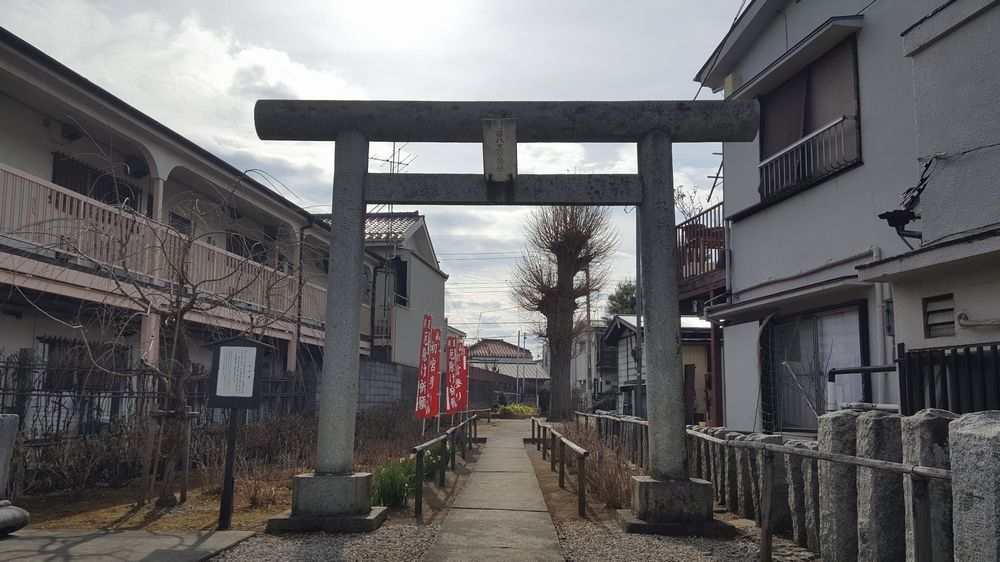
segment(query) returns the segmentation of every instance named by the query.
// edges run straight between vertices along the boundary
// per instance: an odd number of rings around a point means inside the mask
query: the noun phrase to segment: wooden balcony
[[[63,287],[77,285],[79,290],[64,293],[107,303],[107,293],[124,295],[132,287],[141,287],[151,294],[172,286],[181,286],[204,293],[203,301],[213,306],[204,315],[234,319],[246,314],[265,315],[286,325],[299,323],[312,334],[305,339],[321,340],[326,312],[326,288],[309,282],[303,283],[299,307],[298,274],[294,270],[282,271],[199,240],[192,240],[165,225],[130,211],[107,205],[4,164],[0,164],[0,245],[6,254],[15,254],[30,262],[34,270],[32,275],[57,282],[40,289],[46,292],[59,292]],[[363,340],[371,340],[370,306],[362,303],[361,334]],[[86,282],[98,275],[103,283]]]
[[[722,203],[718,203],[695,216],[677,225],[678,279],[679,284],[684,284],[707,277],[725,270],[725,230]]]

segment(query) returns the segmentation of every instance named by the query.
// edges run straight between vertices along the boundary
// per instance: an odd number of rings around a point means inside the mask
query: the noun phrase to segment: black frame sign
[[[261,377],[263,354],[263,348],[251,340],[239,339],[214,346],[212,368],[209,389],[209,407],[256,409],[260,403]]]

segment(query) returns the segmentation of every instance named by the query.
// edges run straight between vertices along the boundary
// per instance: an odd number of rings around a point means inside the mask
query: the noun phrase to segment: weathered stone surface
[[[784,462],[787,479],[788,497],[793,539],[798,544],[804,547],[808,546],[806,527],[805,493],[803,479],[803,457],[792,455],[784,455]],[[788,447],[799,448],[805,448],[803,442],[791,440],[785,443]]]
[[[21,508],[11,505],[9,501],[5,500],[0,500],[0,538],[14,532],[26,526],[29,522],[30,517],[27,511]]]
[[[738,453],[736,448],[728,445],[725,449],[725,466],[726,504],[727,510],[733,513],[738,513],[739,507],[739,502],[738,498],[739,494],[738,477]],[[729,442],[733,441],[739,434],[735,432],[728,432],[725,438]]]
[[[688,468],[691,475],[697,477],[700,475],[700,465],[698,453],[698,447],[697,438],[692,436],[688,435],[685,441],[687,458]],[[686,430],[695,431],[697,426],[687,425]]]
[[[760,111],[755,100],[653,101],[494,101],[488,102],[414,101],[292,100],[259,100],[255,106],[254,120],[258,136],[265,140],[297,140],[334,141],[340,133],[351,131],[363,132],[370,141],[407,142],[482,142],[482,118],[517,118],[517,142],[636,142],[654,131],[664,131],[676,142],[752,141],[757,131]]]
[[[699,446],[700,472],[699,477],[704,480],[709,481],[712,479],[712,465],[710,451],[710,445],[705,439],[699,439],[698,442]],[[707,434],[707,428],[699,427],[698,432],[702,434]]]
[[[371,489],[373,478],[371,473],[355,473],[344,475],[330,475],[307,473],[293,477],[293,497],[292,516],[365,514],[371,511]]]
[[[743,448],[734,448],[736,464],[737,507],[736,511],[742,518],[753,519],[755,515],[753,504],[752,477],[750,461],[751,452]],[[732,438],[737,441],[745,441],[747,437],[744,435],[737,435]]]
[[[852,562],[858,559],[856,470],[854,466],[831,462],[819,462],[820,523],[820,551],[824,561],[837,562]],[[859,413],[848,409],[821,415],[818,419],[818,439],[820,451],[848,455],[856,455],[856,423]]]
[[[784,463],[779,455],[775,455],[772,472],[771,491],[771,519],[772,529],[776,532],[785,532],[791,530],[791,518],[789,506],[787,478]],[[775,435],[767,435],[760,438],[763,443],[782,445],[784,442],[782,437]],[[764,460],[764,451],[758,451],[758,466],[762,467]],[[761,490],[764,490],[763,472],[761,469],[760,482]]]
[[[643,290],[644,338],[643,360],[647,396],[646,401],[649,430],[649,459],[648,474],[659,479],[685,479],[689,477],[684,454],[683,365],[680,346],[680,317],[676,283],[649,283]],[[637,208],[641,238],[639,253],[641,257],[641,275],[646,279],[670,279],[677,273],[677,257],[674,213],[664,211],[673,208],[674,192],[672,162],[672,139],[663,129],[645,134],[639,141],[637,148],[637,165],[643,188],[643,204]]]
[[[902,475],[897,473],[869,468],[857,467],[856,474],[858,522],[857,533],[859,560],[900,560],[906,557]],[[856,456],[896,462],[902,462],[901,427],[899,414],[880,411],[869,411],[858,416],[856,424]]]
[[[947,469],[951,468],[948,440],[949,424],[959,416],[947,410],[933,409],[924,409],[911,416],[903,417],[901,425],[903,458],[905,464]],[[930,513],[930,529],[931,561],[949,561],[953,559],[952,489],[950,482],[931,478],[928,483],[928,490]],[[904,475],[904,492],[906,515],[906,557],[909,562],[916,559],[914,531],[912,527],[912,508],[911,501],[913,484],[910,475]]]
[[[664,523],[694,521],[710,521],[712,517],[712,488],[709,482],[699,479],[658,480],[648,476],[632,476],[632,512],[639,519],[655,523]]]
[[[819,497],[819,483],[818,460],[810,458],[803,458],[802,462],[805,511],[805,520],[807,539],[807,548],[813,552],[819,552],[820,548],[819,534],[820,524],[819,508],[820,504]],[[816,451],[820,448],[817,441],[811,441],[804,444],[805,448]]]
[[[641,185],[638,176],[623,174],[561,175],[520,174],[514,182],[488,182],[482,174],[409,174],[371,173],[366,177],[364,195],[366,203],[466,205],[637,205],[642,203]]]
[[[761,456],[759,451],[751,448],[748,452],[748,456],[751,480],[751,485],[754,519],[758,526],[761,524],[761,497],[760,493],[761,475],[761,466],[760,462]],[[760,441],[766,435],[759,433],[752,433],[747,436],[747,441]]]
[[[0,499],[7,499],[6,491],[10,472],[10,465],[13,453],[19,422],[19,416],[15,414],[0,414]]]
[[[963,415],[951,423],[949,429],[949,441],[952,475],[954,552],[955,559],[961,561],[984,560],[1000,560],[1000,465],[1000,411],[994,410]]]
[[[725,461],[726,457],[726,447],[722,444],[712,443],[713,455],[713,479],[715,498],[716,504],[725,505],[726,501],[726,465]],[[726,428],[714,428],[711,433],[713,437],[720,439],[724,439],[729,432]]]

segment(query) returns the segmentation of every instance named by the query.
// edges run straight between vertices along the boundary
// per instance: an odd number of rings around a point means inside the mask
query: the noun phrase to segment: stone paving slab
[[[255,534],[248,531],[160,532],[138,531],[43,531],[23,530],[0,540],[0,561],[85,561],[195,562],[205,560]]]
[[[443,523],[436,542],[424,556],[427,561],[451,561],[466,560],[510,562],[516,560],[548,562],[564,560],[554,525],[549,514],[522,439],[530,433],[530,422],[526,420],[498,420],[496,425],[483,428],[488,440],[472,468],[470,476]]]

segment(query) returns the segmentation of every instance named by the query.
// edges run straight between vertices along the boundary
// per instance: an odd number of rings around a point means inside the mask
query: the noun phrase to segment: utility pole
[[[586,311],[587,375],[584,402],[587,412],[592,411],[593,399],[593,352],[592,354],[593,343],[592,339],[593,333],[591,322],[591,291],[590,268],[589,265],[585,271],[585,279],[588,290],[586,297]]]

